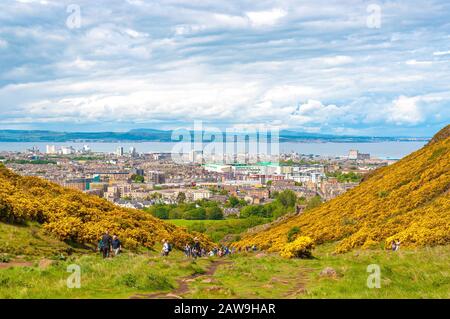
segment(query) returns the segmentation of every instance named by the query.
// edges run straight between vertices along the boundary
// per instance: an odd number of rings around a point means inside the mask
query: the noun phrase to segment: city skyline
[[[196,119],[217,127],[244,127],[262,123],[270,126],[307,132],[337,134],[383,136],[431,136],[450,121],[450,90],[449,4],[444,1],[385,2],[351,1],[337,3],[321,2],[264,1],[259,3],[226,1],[202,2],[164,1],[152,2],[136,0],[88,2],[90,1],[8,0],[3,2],[0,14],[0,122],[2,129],[42,129],[60,131],[126,131],[133,128],[173,129],[191,126]]]

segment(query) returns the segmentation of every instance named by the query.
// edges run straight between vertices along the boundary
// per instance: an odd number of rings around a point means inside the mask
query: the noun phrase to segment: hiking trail
[[[142,293],[136,294],[130,297],[130,299],[183,299],[182,295],[186,294],[190,291],[189,287],[189,283],[200,277],[206,277],[213,276],[219,266],[231,263],[230,261],[224,260],[214,260],[204,273],[193,274],[185,277],[183,277],[177,280],[178,287],[173,290],[169,292],[164,292],[146,293],[148,294]]]

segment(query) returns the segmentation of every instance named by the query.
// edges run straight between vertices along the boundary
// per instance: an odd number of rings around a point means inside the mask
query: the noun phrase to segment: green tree
[[[201,207],[186,211],[184,214],[184,218],[190,220],[202,220],[206,219],[206,212],[204,208]]]
[[[295,193],[291,190],[284,190],[277,195],[276,200],[277,200],[286,208],[290,208],[295,206],[297,199],[297,197]]]
[[[225,217],[221,208],[217,206],[213,206],[205,209],[206,213],[206,219],[215,220],[223,219]]]
[[[165,205],[155,205],[157,206],[152,206],[150,209],[151,214],[155,217],[162,219],[168,219],[169,217],[169,210],[167,206]]]
[[[183,192],[179,192],[177,196],[177,202],[180,203],[184,203],[186,199],[186,194]]]
[[[229,207],[233,207],[233,208],[238,206],[240,203],[239,199],[238,198],[234,196],[230,196],[228,199],[227,203]]]
[[[306,210],[309,210],[317,207],[321,205],[322,201],[321,197],[317,195],[313,197],[308,201],[308,202],[306,206]]]
[[[243,207],[240,213],[240,217],[242,218],[246,218],[251,216],[268,217],[270,216],[265,206],[253,205],[249,205],[244,207]]]

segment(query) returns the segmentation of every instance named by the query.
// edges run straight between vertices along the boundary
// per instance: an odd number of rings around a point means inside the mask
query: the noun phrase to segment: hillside
[[[255,234],[249,234],[236,244],[237,248],[255,244],[261,248],[279,252],[286,245],[288,232],[294,227],[301,229],[298,235],[311,237],[316,244],[339,241],[336,251],[340,253],[359,247],[368,248],[388,245],[393,240],[400,240],[403,247],[444,245],[450,243],[450,125],[438,133],[428,145],[390,166],[376,170],[357,187],[315,209],[296,216]]]
[[[121,208],[101,198],[84,194],[78,191],[64,188],[56,184],[34,177],[23,177],[12,172],[0,164],[0,222],[18,225],[33,222],[41,224],[44,230],[58,239],[69,243],[88,244],[96,244],[103,232],[107,229],[113,234],[118,234],[127,248],[136,248],[140,246],[150,247],[163,239],[169,239],[176,247],[182,247],[187,241],[192,241],[194,236],[200,237],[203,243],[209,245],[210,241],[204,235],[188,233],[185,229],[164,222],[142,211]]]

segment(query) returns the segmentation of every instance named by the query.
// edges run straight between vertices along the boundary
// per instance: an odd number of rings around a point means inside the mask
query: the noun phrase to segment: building
[[[118,156],[123,156],[124,154],[124,148],[122,147],[118,147],[116,150],[115,154]]]
[[[190,163],[194,163],[203,164],[204,160],[203,152],[201,149],[200,151],[196,150],[191,150],[189,154],[189,161]]]
[[[132,173],[133,175],[144,176],[144,170],[142,169],[136,168],[132,170]]]
[[[71,146],[62,146],[61,149],[61,154],[64,155],[70,155],[75,153],[75,149]]]
[[[57,147],[54,145],[46,145],[46,154],[57,154]]]
[[[147,177],[148,182],[151,182],[155,184],[164,184],[165,182],[165,176],[164,172],[158,171],[149,171],[147,175],[148,175],[148,179]]]
[[[86,190],[86,179],[82,178],[83,179],[77,179],[67,180],[63,182],[63,186],[68,188],[84,191]]]
[[[194,201],[205,199],[209,199],[211,197],[211,193],[209,190],[199,189],[197,190],[189,190],[187,194],[188,196],[189,197]]]
[[[348,159],[351,160],[369,160],[370,158],[370,154],[366,153],[359,153],[359,151],[357,150],[350,150],[348,155]]]
[[[230,165],[226,165],[210,163],[206,163],[208,164],[204,164],[203,167],[206,171],[210,172],[221,173],[223,174],[232,172],[232,166]]]
[[[243,191],[249,196],[253,198],[256,198],[260,200],[268,199],[270,196],[270,191],[266,188],[256,188],[251,187],[253,188],[243,188],[242,191]]]

